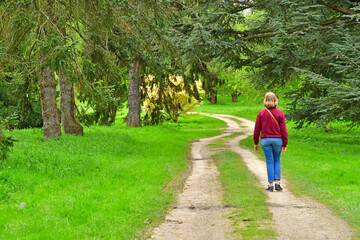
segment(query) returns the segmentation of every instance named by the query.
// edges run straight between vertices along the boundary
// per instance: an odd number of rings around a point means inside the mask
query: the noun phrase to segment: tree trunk
[[[129,111],[128,113],[127,126],[136,127],[141,127],[140,110],[140,69],[141,67],[139,62],[135,61],[131,66],[129,72],[129,82],[128,101]]]
[[[217,93],[215,91],[211,91],[211,104],[217,104]]]
[[[230,96],[232,96],[232,102],[238,102],[238,94],[236,93],[234,93]]]
[[[57,108],[56,97],[56,88],[57,84],[54,76],[52,71],[46,67],[41,70],[41,75],[39,83],[41,94],[41,100],[43,123],[43,128],[44,140],[50,139],[56,136],[59,137],[61,136],[61,129],[59,119],[59,113]],[[40,58],[40,64],[43,66],[46,62],[46,58],[43,53]]]
[[[60,70],[59,73],[60,84],[61,98],[61,121],[63,129],[66,134],[71,134],[76,133],[74,134],[83,136],[83,127],[76,121],[75,116],[75,103],[74,88],[73,83],[67,80],[62,70]]]

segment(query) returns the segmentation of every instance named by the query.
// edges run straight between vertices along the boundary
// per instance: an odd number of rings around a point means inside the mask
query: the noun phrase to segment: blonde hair
[[[269,92],[267,93],[266,94],[264,100],[264,106],[267,108],[273,108],[277,106],[278,104],[278,99],[274,93],[270,92]]]

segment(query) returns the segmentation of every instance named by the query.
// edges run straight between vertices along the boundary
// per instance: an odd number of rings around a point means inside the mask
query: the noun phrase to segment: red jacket
[[[258,114],[255,125],[254,132],[253,136],[255,145],[258,145],[260,133],[261,133],[261,139],[266,138],[282,138],[283,140],[283,147],[286,147],[288,142],[288,134],[287,132],[284,113],[280,109],[274,108],[269,108],[270,111],[274,116],[278,122],[278,124],[266,109],[261,110]]]

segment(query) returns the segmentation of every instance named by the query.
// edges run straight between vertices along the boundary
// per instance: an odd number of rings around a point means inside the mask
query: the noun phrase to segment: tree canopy
[[[359,18],[360,8],[359,1],[315,0],[254,0],[140,1],[115,0],[111,1],[64,1],[22,0],[22,1],[0,1],[0,121],[8,128],[20,128],[45,126],[49,120],[43,117],[51,115],[53,120],[63,117],[61,123],[69,126],[65,132],[83,134],[75,118],[87,125],[96,123],[109,125],[114,122],[117,111],[127,103],[129,107],[128,125],[134,115],[140,121],[140,105],[149,97],[148,92],[155,86],[159,96],[152,104],[152,111],[145,112],[146,123],[154,124],[167,117],[158,117],[167,113],[170,120],[182,108],[169,94],[169,89],[178,92],[178,87],[171,80],[174,75],[183,78],[182,88],[190,97],[201,98],[195,81],[200,80],[205,91],[204,97],[216,102],[216,95],[219,91],[228,92],[235,96],[252,88],[261,92],[270,90],[283,94],[288,100],[288,116],[297,122],[299,128],[314,123],[324,126],[333,121],[341,121],[352,127],[358,125],[360,120],[359,95]],[[60,116],[57,109],[61,98],[61,103]],[[145,81],[151,75],[154,81]],[[61,126],[55,121],[52,127]],[[45,113],[52,108],[52,113]]]
[[[359,1],[295,1],[278,0],[274,1],[256,1],[264,19],[258,33],[244,38],[249,41],[259,40],[264,47],[263,49],[252,51],[258,59],[250,63],[258,69],[255,78],[255,83],[268,89],[275,89],[282,86],[290,86],[285,91],[287,96],[290,100],[289,109],[290,117],[297,122],[299,127],[313,123],[318,123],[325,126],[332,121],[341,121],[353,126],[359,125],[359,79],[357,75],[358,69],[357,65],[358,59],[360,29],[359,28]],[[248,59],[243,60],[246,64]]]

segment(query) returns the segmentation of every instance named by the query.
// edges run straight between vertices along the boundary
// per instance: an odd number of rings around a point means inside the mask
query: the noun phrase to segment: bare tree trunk
[[[43,123],[43,128],[44,140],[50,139],[56,136],[59,137],[61,136],[61,131],[59,119],[59,115],[57,107],[56,98],[56,88],[57,84],[54,76],[52,71],[46,67],[41,70],[41,77],[39,83],[41,94],[41,100]],[[40,58],[40,65],[44,65],[46,61],[46,58],[43,53]]]
[[[213,104],[217,104],[217,92],[216,92],[212,90],[211,93],[211,99],[210,103]]]
[[[236,93],[234,93],[230,96],[232,96],[232,102],[238,102],[238,94]]]
[[[139,62],[135,60],[134,64],[133,62],[129,71],[129,84],[128,101],[129,111],[128,113],[127,126],[136,127],[141,127],[140,110],[140,69],[141,67]]]
[[[83,136],[83,127],[76,121],[74,111],[75,113],[75,104],[74,87],[72,82],[68,81],[62,70],[60,70],[59,73],[60,84],[61,98],[61,121],[63,129],[66,134],[71,134],[76,133],[74,134]]]

